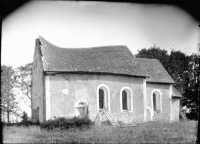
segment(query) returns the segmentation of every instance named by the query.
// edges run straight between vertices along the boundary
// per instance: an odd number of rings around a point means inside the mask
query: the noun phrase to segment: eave
[[[94,75],[108,75],[119,76],[134,77],[147,78],[148,76],[135,75],[121,74],[114,73],[100,72],[95,72],[81,71],[67,72],[52,71],[44,71],[44,75],[48,75],[63,74],[79,74]]]

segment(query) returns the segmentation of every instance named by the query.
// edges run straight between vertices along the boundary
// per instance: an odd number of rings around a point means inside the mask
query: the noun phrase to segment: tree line
[[[7,117],[7,121],[9,124],[10,120],[10,113],[13,113],[18,116],[23,116],[24,114],[18,105],[21,100],[31,108],[31,96],[30,92],[31,88],[31,77],[32,67],[32,63],[30,63],[23,66],[19,66],[21,67],[14,68],[11,66],[2,65],[1,68],[1,113],[4,117],[4,113],[6,113]]]
[[[172,50],[169,55],[166,50],[160,48],[154,45],[148,49],[144,48],[138,51],[134,56],[137,58],[143,58],[158,59],[165,68],[170,75],[175,81],[174,86],[182,94],[181,103],[181,107],[186,106],[190,110],[190,114],[196,119],[198,118],[199,114],[199,98],[200,88],[199,84],[200,76],[199,64],[200,56],[199,54],[193,54],[189,56],[179,51]],[[25,102],[31,109],[31,99],[32,101],[30,90],[31,92],[31,81],[32,63],[29,63],[24,66],[19,66],[21,67],[14,68],[10,66],[2,65],[1,68],[1,111],[7,113],[8,121],[9,123],[9,113],[13,112],[19,115],[20,111],[18,104],[17,98]],[[21,91],[20,95],[16,94],[16,89]]]

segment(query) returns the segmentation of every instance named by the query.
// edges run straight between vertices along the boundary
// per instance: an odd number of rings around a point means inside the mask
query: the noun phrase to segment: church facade
[[[40,36],[36,41],[32,74],[32,87],[31,91],[32,97],[32,110],[38,112],[40,122],[41,122],[58,117],[72,117],[76,116],[81,117],[88,117],[93,121],[101,109],[107,109],[110,115],[117,121],[121,121],[128,124],[152,121],[178,121],[179,117],[180,93],[171,85],[175,82],[173,80],[159,61],[155,59],[151,59],[135,58],[129,49],[125,46],[107,46],[88,48],[61,48],[50,43]]]

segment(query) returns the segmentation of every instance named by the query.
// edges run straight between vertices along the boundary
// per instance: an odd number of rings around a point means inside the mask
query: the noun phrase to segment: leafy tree
[[[139,51],[138,52],[135,56],[135,57],[140,58],[147,58],[154,59],[158,59],[165,68],[167,69],[169,65],[169,56],[166,50],[162,49],[159,48],[161,47],[158,47],[154,45],[154,46],[149,48],[149,49],[144,48]]]
[[[31,107],[31,100],[32,100],[30,91],[31,89],[31,79],[32,75],[31,77],[32,69],[32,63],[29,63],[24,66],[21,66],[15,69],[16,79],[16,87],[20,89],[21,90],[23,95],[22,95],[21,99],[30,107]]]
[[[181,94],[184,94],[185,86],[187,81],[185,75],[186,72],[188,68],[189,60],[189,56],[187,56],[183,53],[180,51],[176,51],[172,50],[169,57],[169,62],[168,60],[169,64],[167,70],[168,72],[174,80],[175,82],[174,86],[178,89]]]
[[[14,92],[14,88],[15,80],[14,71],[12,67],[10,66],[2,65],[1,68],[1,111],[7,113],[7,120],[9,124],[10,118],[10,113],[12,112],[16,113],[17,109],[18,111],[18,105],[17,107],[18,102],[17,102],[15,93]]]
[[[185,87],[185,91],[183,95],[184,96],[182,100],[183,105],[188,106],[186,107],[190,109],[191,116],[195,119],[197,119],[199,116],[199,101],[200,85],[199,83],[200,79],[200,68],[199,70],[200,55],[198,54],[192,54],[189,58],[188,70],[186,71],[185,72],[185,80],[186,78]]]

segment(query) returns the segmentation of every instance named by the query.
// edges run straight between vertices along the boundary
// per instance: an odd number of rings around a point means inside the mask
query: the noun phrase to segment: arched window
[[[122,106],[123,110],[128,110],[128,106],[127,103],[128,105],[127,99],[128,101],[127,96],[127,92],[123,90],[122,93]]]
[[[159,113],[162,111],[161,100],[161,95],[159,91],[154,91],[152,97],[152,102],[153,106],[151,107],[153,107],[153,111]]]
[[[109,110],[110,112],[110,95],[108,86],[104,85],[105,84],[100,84],[97,88],[97,106],[98,110],[102,110],[103,108]]]
[[[157,108],[156,107],[156,95],[157,94],[153,93],[153,109],[155,112]]]
[[[120,95],[120,99],[121,103],[120,101],[121,108],[121,112],[126,111],[127,111],[131,112],[132,110],[132,90],[128,87],[123,87],[121,90]]]
[[[99,109],[103,109],[104,105],[104,91],[101,89],[99,89]]]

